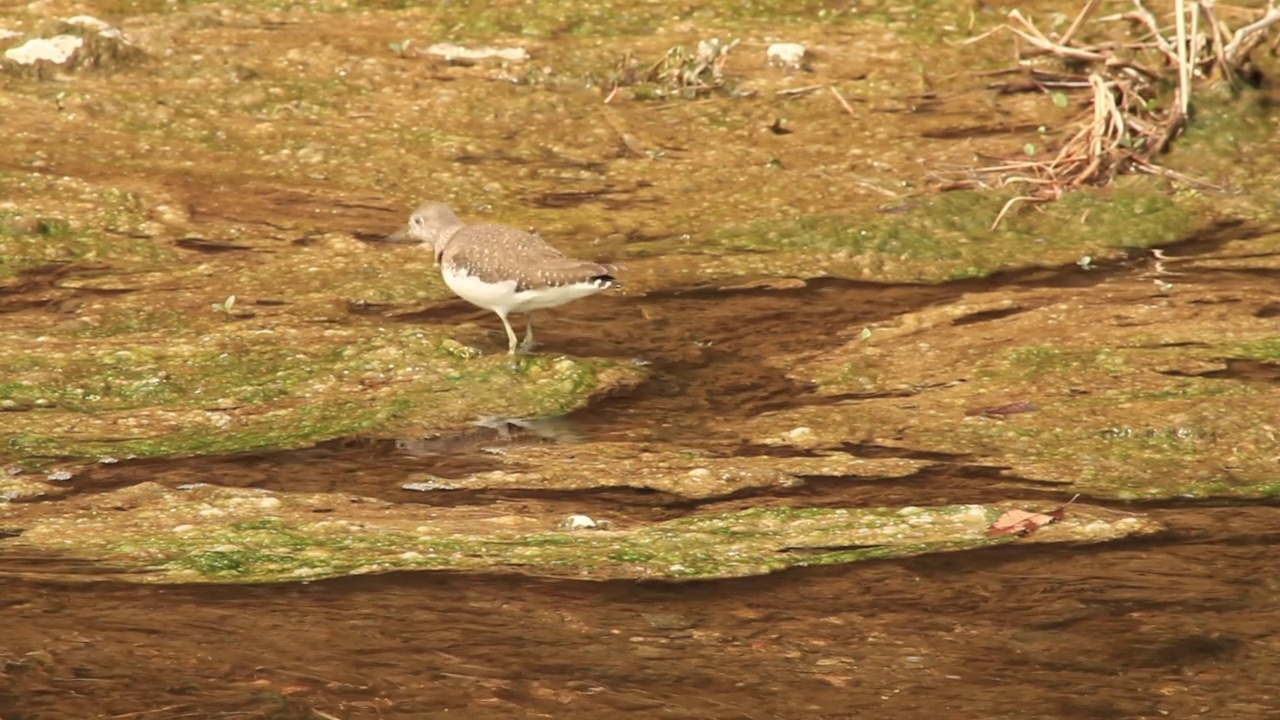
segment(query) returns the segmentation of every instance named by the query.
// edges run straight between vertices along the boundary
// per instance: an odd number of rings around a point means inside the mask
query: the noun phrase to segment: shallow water
[[[1153,540],[1092,547],[1001,548],[952,556],[799,571],[743,580],[688,584],[556,581],[430,573],[340,579],[309,584],[163,588],[105,583],[42,583],[49,559],[30,562],[28,578],[4,583],[5,640],[0,713],[5,719],[83,717],[340,717],[345,718],[508,717],[785,718],[1049,717],[1092,718],[1203,717],[1264,718],[1277,709],[1280,605],[1273,554],[1280,511],[1270,506],[1151,510],[1178,523],[1182,530]],[[19,558],[4,558],[6,570],[17,570]]]

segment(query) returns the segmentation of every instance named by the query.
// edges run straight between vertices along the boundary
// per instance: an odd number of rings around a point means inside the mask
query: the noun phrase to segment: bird
[[[412,214],[405,229],[386,237],[388,241],[414,241],[431,247],[445,283],[454,293],[471,304],[494,312],[502,320],[508,339],[508,354],[529,353],[535,346],[531,316],[533,311],[555,307],[613,288],[621,287],[610,266],[568,257],[549,244],[539,235],[501,224],[465,224],[445,202],[424,202]],[[519,341],[509,318],[513,314],[525,314],[525,337]]]

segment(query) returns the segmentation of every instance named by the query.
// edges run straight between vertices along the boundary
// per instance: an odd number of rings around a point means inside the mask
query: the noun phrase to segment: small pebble
[[[453,490],[457,487],[441,481],[426,481],[424,482],[416,482],[403,484],[401,488],[405,490],[419,492],[426,492],[442,490]]]
[[[767,51],[767,56],[769,63],[774,65],[799,69],[806,54],[806,49],[803,45],[796,43],[775,43],[768,46]]]
[[[812,439],[814,436],[813,430],[805,426],[800,426],[784,433],[784,437],[790,441],[802,441]]]
[[[561,527],[571,531],[589,529],[595,529],[599,527],[599,524],[589,516],[581,514],[574,514],[566,517],[561,523]]]

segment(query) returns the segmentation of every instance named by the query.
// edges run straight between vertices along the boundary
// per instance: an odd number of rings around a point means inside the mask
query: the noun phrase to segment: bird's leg
[[[506,314],[504,313],[497,313],[502,320],[509,342],[509,354],[515,355],[517,351],[518,343],[517,337]]]
[[[533,333],[532,322],[531,323],[532,311],[525,313],[525,335],[523,340],[519,346],[519,350],[523,352],[528,352],[535,348],[536,344]]]

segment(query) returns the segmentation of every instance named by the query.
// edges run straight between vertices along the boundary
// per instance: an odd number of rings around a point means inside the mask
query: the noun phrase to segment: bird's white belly
[[[461,298],[473,304],[505,315],[509,313],[523,313],[558,306],[600,292],[605,287],[589,282],[516,292],[516,280],[507,280],[495,283],[486,282],[473,275],[448,268],[442,271],[442,276],[447,286]]]
[[[494,283],[487,283],[474,276],[464,272],[457,272],[449,267],[441,271],[444,282],[455,294],[474,305],[504,314],[511,312],[516,304],[516,280],[510,280]]]

